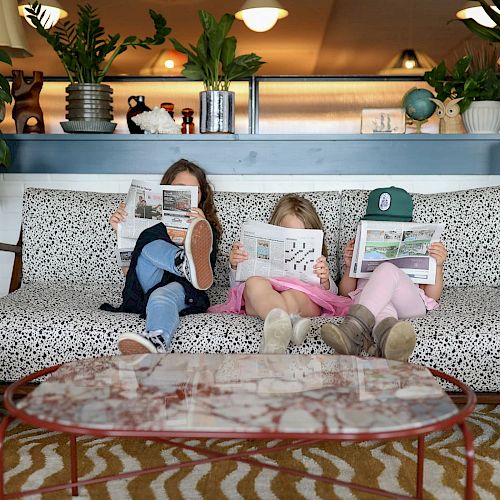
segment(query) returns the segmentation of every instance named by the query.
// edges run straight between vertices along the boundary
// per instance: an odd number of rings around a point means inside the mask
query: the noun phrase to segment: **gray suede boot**
[[[339,354],[346,354],[359,355],[365,342],[372,343],[371,334],[375,319],[372,313],[364,306],[358,304],[350,306],[348,313],[341,324],[337,325],[331,324],[326,324],[321,327],[321,335],[323,340]]]
[[[407,361],[414,349],[416,342],[416,337],[413,325],[407,321],[401,321],[392,317],[388,317],[381,321],[373,330],[373,337],[378,347],[377,352],[377,356],[392,360],[403,361]]]

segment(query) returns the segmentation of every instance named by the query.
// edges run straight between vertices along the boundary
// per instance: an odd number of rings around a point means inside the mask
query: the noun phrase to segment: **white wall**
[[[288,175],[256,176],[223,175],[210,177],[217,191],[264,192],[286,192],[355,189],[357,188],[370,189],[377,187],[393,185],[402,187],[411,192],[427,193],[458,190],[477,187],[500,185],[500,176],[386,176],[382,175],[364,176],[337,175],[327,176],[296,176]],[[0,242],[15,244],[18,240],[21,223],[22,199],[24,189],[30,187],[107,192],[127,192],[132,175],[38,174],[0,174]],[[0,252],[0,297],[8,292],[14,254]],[[161,175],[139,175],[141,179],[159,182]]]

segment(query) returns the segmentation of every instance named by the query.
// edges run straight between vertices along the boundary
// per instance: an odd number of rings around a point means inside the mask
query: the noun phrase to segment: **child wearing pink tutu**
[[[233,245],[229,258],[231,268],[230,273],[231,288],[229,292],[228,301],[224,304],[211,307],[210,312],[246,314],[259,317],[264,320],[263,338],[260,350],[263,353],[285,353],[291,339],[295,345],[300,345],[311,329],[311,317],[323,315],[345,315],[351,303],[351,299],[337,296],[337,287],[329,272],[326,246],[323,242],[322,255],[318,258],[314,266],[314,272],[320,280],[320,285],[311,284],[294,278],[267,278],[255,276],[242,283],[236,281],[236,266],[249,257],[239,240]],[[293,195],[286,195],[279,200],[268,223],[288,228],[307,229],[323,229],[321,221],[311,202],[299,196]]]

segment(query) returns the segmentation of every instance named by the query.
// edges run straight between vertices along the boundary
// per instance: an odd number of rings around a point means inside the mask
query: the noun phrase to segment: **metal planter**
[[[111,87],[105,84],[84,83],[82,84],[72,84],[66,87],[67,96],[66,117],[69,122],[61,122],[63,129],[68,132],[105,133],[112,133],[117,124],[112,122],[113,116],[112,95],[113,91]]]
[[[200,94],[200,133],[235,133],[235,93],[231,91],[202,91]]]

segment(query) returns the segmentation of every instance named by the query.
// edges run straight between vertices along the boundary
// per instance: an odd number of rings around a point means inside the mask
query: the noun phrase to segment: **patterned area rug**
[[[299,498],[316,499],[349,498],[372,499],[377,498],[370,495],[240,463],[220,462],[135,478],[80,488],[80,497],[97,499],[158,498],[250,499]],[[258,456],[259,460],[386,489],[396,493],[415,495],[416,453],[417,440],[403,440],[398,442],[371,441],[363,443],[324,443],[306,448],[276,452],[267,457]],[[65,435],[33,428],[15,421],[10,428],[5,446],[6,470],[5,476],[7,492],[37,488],[65,481],[69,478],[68,443]],[[182,461],[204,458],[197,453],[149,441],[125,439],[79,437],[78,442],[80,479],[88,479],[104,475]],[[464,472],[464,448],[460,430],[432,433],[426,439],[426,458],[424,472],[425,499],[463,499]],[[468,421],[474,436],[476,454],[475,489],[477,498],[494,500],[500,498],[500,406],[480,405]],[[275,446],[279,441],[265,443],[240,440],[188,440],[189,444],[226,452],[237,452],[259,446]],[[44,499],[71,498],[68,491],[43,495]]]

